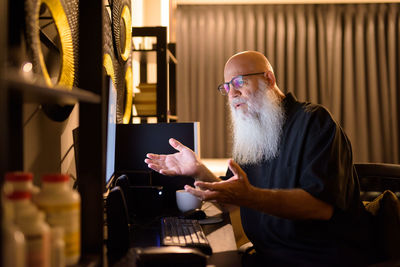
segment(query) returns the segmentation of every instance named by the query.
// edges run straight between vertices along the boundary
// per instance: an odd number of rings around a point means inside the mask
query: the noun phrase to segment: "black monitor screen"
[[[200,127],[198,122],[190,122],[186,123],[167,123],[145,124],[118,124],[117,127],[116,154],[115,169],[117,173],[121,173],[133,171],[149,170],[146,163],[144,161],[147,153],[168,154],[177,152],[176,150],[169,145],[169,138],[174,138],[193,150],[194,150],[200,158],[199,132]]]

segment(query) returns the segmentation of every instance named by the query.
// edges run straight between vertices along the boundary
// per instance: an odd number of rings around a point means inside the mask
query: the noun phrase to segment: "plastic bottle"
[[[27,209],[20,213],[20,215],[16,219],[17,224],[21,230],[24,234],[26,241],[27,248],[26,252],[27,266],[32,267],[50,267],[50,229],[48,225],[45,221],[45,216],[44,212],[37,210],[31,209]]]
[[[33,195],[37,194],[39,192],[39,188],[37,186],[33,185],[33,174],[29,172],[9,172],[5,174],[5,183],[4,185],[8,192],[5,192],[6,195],[13,192],[14,191],[25,191],[29,192]]]
[[[15,224],[19,216],[29,210],[37,211],[37,207],[31,202],[31,193],[26,191],[15,191],[6,195],[8,196],[6,197],[10,204],[12,208],[13,212],[13,218]]]
[[[24,234],[20,230],[13,222],[14,218],[14,214],[12,204],[7,200],[3,198],[3,213],[2,236],[2,256],[2,266],[25,267],[26,265],[26,257],[25,259],[26,251],[26,246]]]
[[[66,265],[65,258],[65,250],[64,233],[64,229],[60,227],[52,227],[51,230],[51,267],[63,267]]]
[[[42,177],[42,187],[40,192],[33,198],[36,205],[46,213],[47,221],[51,227],[62,227],[64,230],[65,254],[66,264],[71,265],[75,264],[79,261],[80,255],[80,196],[76,191],[72,190],[69,184],[70,177],[66,174],[47,174]]]

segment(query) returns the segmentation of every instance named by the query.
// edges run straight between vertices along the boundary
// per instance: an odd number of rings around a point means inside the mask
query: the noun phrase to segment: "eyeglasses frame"
[[[238,75],[234,77],[228,82],[223,83],[219,85],[218,84],[217,90],[223,95],[228,95],[230,90],[231,87],[229,86],[231,85],[236,89],[233,84],[233,81],[239,77],[243,77],[255,75],[265,74],[265,72],[257,72],[259,73],[254,73],[244,74]],[[227,92],[225,89],[224,85],[226,85],[227,84],[229,89]],[[223,90],[219,89],[222,88]]]

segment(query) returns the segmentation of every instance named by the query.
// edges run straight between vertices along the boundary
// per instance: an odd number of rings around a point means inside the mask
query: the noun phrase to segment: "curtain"
[[[209,158],[230,157],[231,136],[227,98],[220,95],[216,88],[223,80],[223,71],[225,62],[231,55],[244,50],[256,50],[265,54],[274,68],[278,86],[284,92],[291,92],[301,101],[307,101],[324,105],[344,129],[352,144],[355,162],[376,162],[399,163],[400,92],[399,88],[400,66],[400,23],[399,4],[382,4],[318,4],[274,5],[179,5],[177,9],[177,56],[178,60],[177,85],[177,113],[180,121],[200,121],[201,129],[201,147],[202,157]]]

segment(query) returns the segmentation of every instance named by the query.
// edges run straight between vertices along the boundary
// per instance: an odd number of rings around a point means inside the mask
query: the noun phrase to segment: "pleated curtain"
[[[177,85],[177,110],[179,121],[201,121],[201,151],[204,158],[230,157],[231,145],[231,131],[228,123],[229,113],[226,97],[220,96],[216,86],[223,82],[223,70],[225,62],[231,55],[244,50],[256,50],[265,54],[274,68],[278,86],[284,92],[292,92],[299,100],[322,104],[329,109],[333,116],[343,128],[351,140],[355,162],[376,162],[399,163],[400,73],[400,23],[399,4],[314,4],[282,5],[179,5],[177,9],[177,56],[178,60]]]

